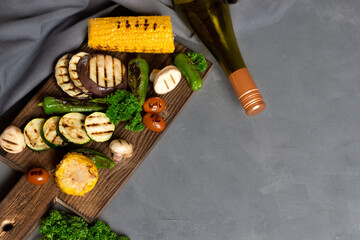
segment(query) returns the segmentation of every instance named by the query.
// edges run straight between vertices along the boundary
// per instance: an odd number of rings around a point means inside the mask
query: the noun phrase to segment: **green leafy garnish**
[[[101,220],[97,220],[93,226],[89,227],[88,223],[81,217],[72,215],[67,213],[63,211],[55,210],[51,210],[46,218],[41,221],[40,229],[40,233],[43,234],[42,240],[131,240],[126,236],[120,236],[111,230],[110,226]]]
[[[142,111],[142,107],[137,98],[131,92],[124,90],[118,90],[113,93],[106,96],[105,98],[95,99],[91,101],[99,103],[104,103],[108,105],[108,108],[105,115],[109,118],[112,123],[117,124],[121,121],[128,121],[127,125],[124,127],[128,130],[138,132],[144,130],[144,125],[142,122],[142,118],[140,112]]]
[[[187,54],[193,63],[196,65],[199,72],[204,72],[207,68],[207,63],[205,57],[200,53],[192,52],[188,52]]]

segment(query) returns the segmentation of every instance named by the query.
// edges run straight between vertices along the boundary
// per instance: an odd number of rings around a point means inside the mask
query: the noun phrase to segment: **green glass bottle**
[[[224,71],[228,76],[230,82],[242,105],[247,115],[252,116],[257,114],[264,110],[266,105],[249,72],[243,59],[238,46],[234,32],[228,2],[227,0],[172,0],[176,10],[179,13],[209,50],[218,62]]]

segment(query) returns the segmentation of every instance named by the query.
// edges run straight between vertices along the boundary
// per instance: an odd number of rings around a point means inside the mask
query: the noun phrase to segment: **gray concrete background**
[[[267,110],[254,118],[246,116],[219,66],[215,64],[212,72],[206,81],[202,90],[196,93],[184,110],[131,178],[100,217],[111,225],[114,231],[127,234],[133,240],[168,239],[172,240],[189,239],[193,240],[216,239],[239,240],[347,240],[360,239],[360,108],[360,50],[360,2],[356,0],[303,0],[295,3],[279,21],[269,26],[250,31],[238,36],[239,45],[250,70],[267,103]],[[0,179],[1,195],[6,194],[16,182],[18,175],[0,161]],[[39,239],[38,233],[34,233],[30,239]],[[210,55],[200,46],[193,46],[199,49]]]

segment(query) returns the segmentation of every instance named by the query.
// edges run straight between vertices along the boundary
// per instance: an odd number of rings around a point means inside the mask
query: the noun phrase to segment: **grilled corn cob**
[[[61,162],[57,165],[55,173],[55,180],[60,190],[67,194],[72,195],[84,196],[88,192],[92,190],[97,182],[98,178],[98,170],[93,162],[87,157],[79,153],[72,152],[66,154]]]
[[[170,16],[141,16],[137,17],[113,17],[88,19],[88,45],[92,48],[98,50],[105,50],[125,52],[150,53],[171,53],[175,50],[173,33],[170,18]]]

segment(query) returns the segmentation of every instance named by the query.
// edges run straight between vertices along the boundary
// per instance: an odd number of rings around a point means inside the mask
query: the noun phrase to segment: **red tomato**
[[[150,97],[152,98],[148,98],[144,103],[143,107],[145,112],[150,113],[158,113],[162,112],[165,108],[165,102],[162,98],[158,97]]]
[[[152,113],[146,113],[144,117],[143,118],[143,122],[146,127],[151,130],[156,132],[160,132],[164,130],[165,126],[165,122],[163,118],[159,115]]]
[[[36,185],[42,185],[46,183],[49,179],[49,174],[45,169],[41,168],[34,168],[29,171],[27,175],[27,179],[31,184]]]

